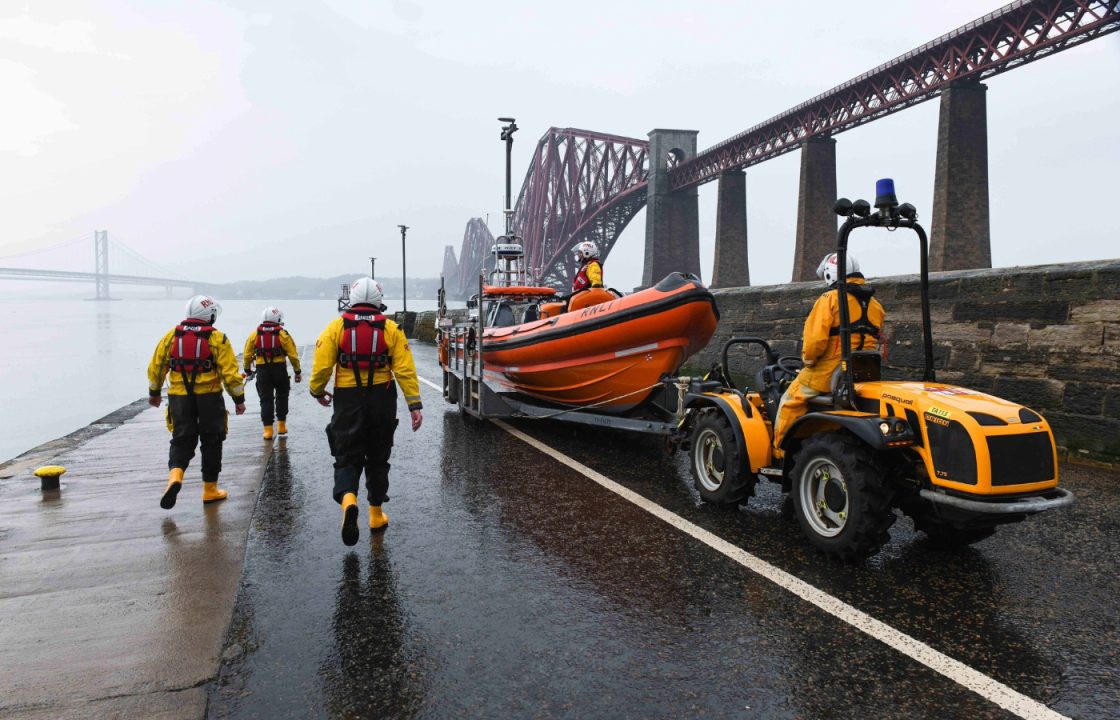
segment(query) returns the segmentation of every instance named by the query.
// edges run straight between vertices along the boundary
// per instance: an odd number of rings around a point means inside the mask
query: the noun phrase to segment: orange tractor
[[[796,517],[811,542],[827,554],[845,559],[858,559],[874,553],[886,542],[897,508],[914,520],[915,526],[939,544],[963,546],[991,536],[999,526],[1072,503],[1073,495],[1059,486],[1056,448],[1049,424],[1034,410],[981,392],[935,382],[930,321],[926,235],[911,204],[897,205],[891,184],[889,200],[873,210],[867,201],[838,200],[833,210],[846,219],[837,235],[838,278],[845,278],[848,237],[855,228],[913,229],[919,240],[921,255],[920,281],[925,371],[919,381],[883,381],[881,353],[850,350],[851,327],[845,282],[838,282],[842,361],[832,380],[832,393],[811,399],[810,412],[799,419],[782,438],[783,459],[775,460],[772,445],[773,424],[781,395],[803,365],[799,357],[778,357],[762,337],[733,337],[723,345],[721,360],[687,399],[689,412],[678,443],[688,449],[696,488],[705,502],[745,505],[761,476],[780,483],[791,494]],[[738,390],[727,369],[729,348],[743,344],[760,346],[765,364],[756,375],[756,388]]]

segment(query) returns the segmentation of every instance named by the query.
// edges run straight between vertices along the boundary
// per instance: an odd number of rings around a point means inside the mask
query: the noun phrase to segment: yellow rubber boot
[[[170,509],[174,507],[178,493],[181,488],[184,474],[184,470],[180,468],[174,468],[170,470],[168,483],[160,502],[161,509]]]
[[[279,435],[286,435],[288,432],[286,421],[280,419],[277,424],[277,431]]]
[[[369,506],[369,526],[371,530],[377,530],[385,528],[389,522],[389,518],[382,510],[380,506]]]
[[[224,500],[229,496],[226,490],[218,489],[216,480],[215,482],[203,482],[203,503],[207,504]]]
[[[357,523],[358,512],[357,499],[355,493],[346,493],[343,498],[341,505],[343,514],[343,519],[341,533],[342,539],[345,545],[352,546],[356,544],[358,540],[359,534]]]
[[[273,425],[269,424],[264,426],[263,433],[263,440],[272,440],[274,436],[274,429]]]

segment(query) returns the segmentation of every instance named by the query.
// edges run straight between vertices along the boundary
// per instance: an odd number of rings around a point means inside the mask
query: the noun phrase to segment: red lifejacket
[[[182,376],[185,388],[189,394],[193,394],[196,376],[200,373],[212,370],[214,366],[210,344],[210,337],[215,328],[207,324],[186,319],[175,328],[175,335],[170,348],[169,368],[173,371],[179,371]]]
[[[280,339],[280,333],[282,328],[278,323],[266,322],[258,326],[255,346],[257,359],[269,362],[275,358],[283,355],[284,351]]]
[[[587,273],[587,268],[591,263],[595,263],[602,267],[601,263],[596,259],[592,259],[582,265],[573,280],[572,292],[577,292],[591,287],[591,282]]]
[[[391,362],[388,345],[385,336],[385,316],[374,309],[351,308],[342,314],[344,328],[340,341],[338,355],[338,363],[341,367],[353,370],[357,386],[362,386],[360,371],[367,371],[367,384],[373,386],[373,370],[390,366]]]

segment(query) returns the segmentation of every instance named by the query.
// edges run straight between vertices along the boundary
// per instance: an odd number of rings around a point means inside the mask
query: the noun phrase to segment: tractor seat
[[[852,351],[849,361],[851,364],[854,382],[859,383],[877,381],[881,379],[882,354],[877,351]],[[818,395],[808,400],[808,406],[817,407],[831,408],[835,406],[834,396],[843,374],[839,365],[830,378],[830,393]]]

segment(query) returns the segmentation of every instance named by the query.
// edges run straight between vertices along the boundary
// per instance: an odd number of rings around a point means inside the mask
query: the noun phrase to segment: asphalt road
[[[210,690],[210,717],[419,717],[992,718],[1037,717],[1114,718],[1120,716],[1120,531],[1120,474],[1079,466],[1063,466],[1063,483],[1079,497],[1075,506],[1006,528],[972,548],[954,553],[936,551],[901,518],[882,553],[857,566],[835,563],[814,552],[786,512],[778,486],[764,482],[748,508],[729,510],[700,503],[683,456],[667,457],[652,438],[543,421],[511,423],[512,427],[586,467],[572,467],[492,423],[469,421],[425,384],[425,425],[414,435],[402,420],[394,448],[389,529],[348,549],[339,540],[339,510],[330,495],[332,470],[323,430],[330,412],[315,405],[302,386],[293,386],[291,436],[279,444],[265,476],[250,533],[247,560],[219,680]],[[422,377],[439,384],[434,348],[413,348]],[[592,480],[597,473],[633,493],[645,508]],[[779,584],[785,572],[805,584],[799,596]]]

